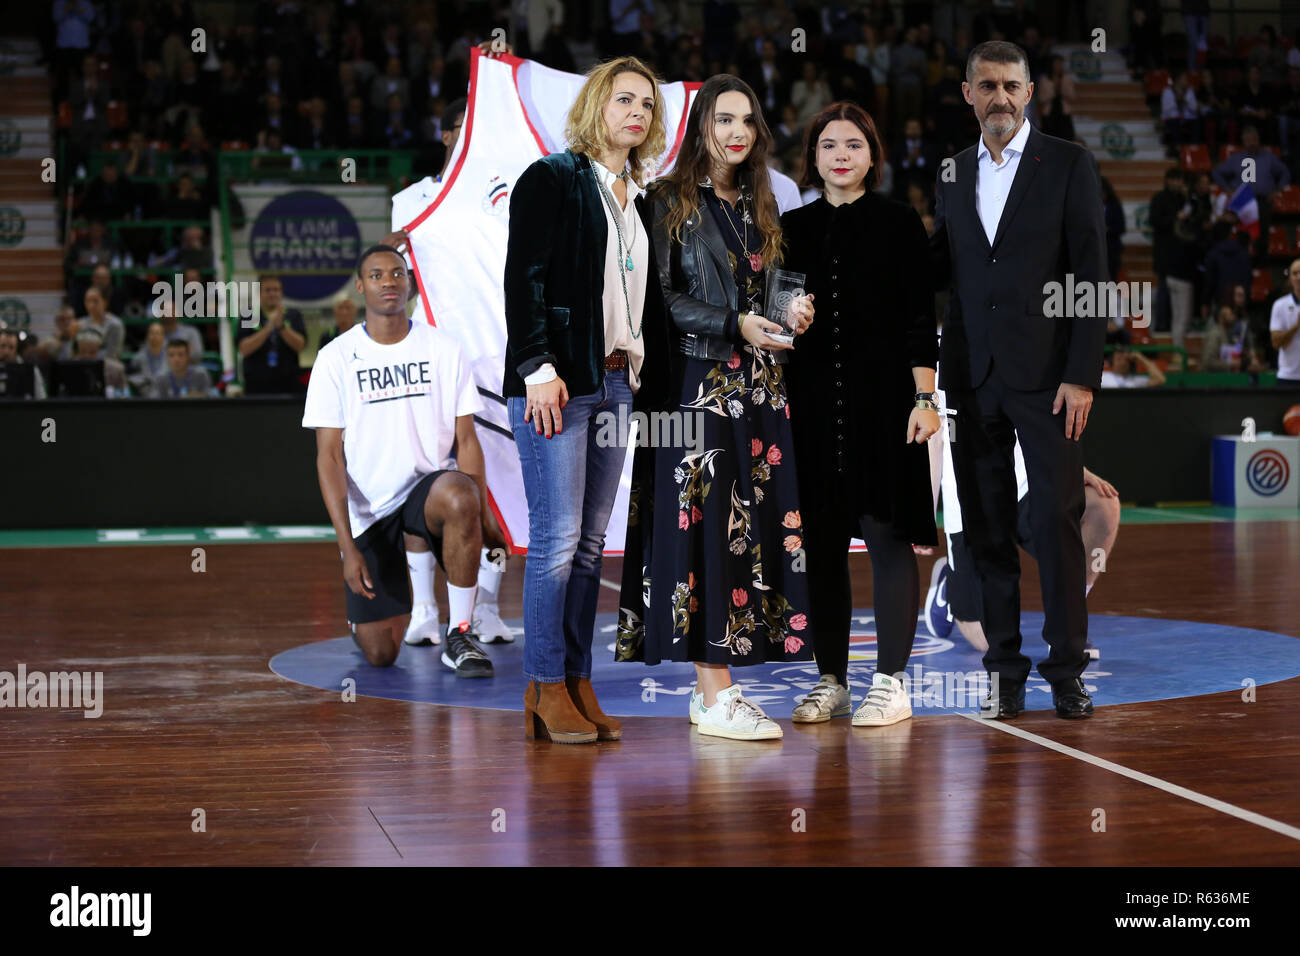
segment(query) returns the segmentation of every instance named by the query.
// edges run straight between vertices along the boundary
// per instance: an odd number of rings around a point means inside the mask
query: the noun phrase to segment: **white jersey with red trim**
[[[491,58],[474,49],[471,58],[469,92],[463,128],[442,183],[424,208],[407,220],[407,211],[420,205],[419,183],[400,193],[394,207],[393,228],[405,228],[410,236],[410,256],[420,293],[420,306],[416,314],[458,338],[486,407],[477,418],[491,501],[513,550],[520,554],[526,546],[528,531],[527,508],[518,456],[501,392],[506,343],[503,280],[509,225],[510,194],[519,176],[533,161],[565,147],[563,132],[567,114],[585,79],[510,56]],[[659,88],[665,105],[668,151],[657,173],[668,171],[679,147],[682,124],[697,84],[674,83]],[[606,552],[621,553],[624,547],[631,452],[606,536]]]

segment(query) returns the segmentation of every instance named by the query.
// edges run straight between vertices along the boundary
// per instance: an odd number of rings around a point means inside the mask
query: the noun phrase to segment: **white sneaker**
[[[700,717],[704,710],[702,693],[691,692],[689,703],[689,718],[692,725],[698,725],[700,722]]]
[[[410,619],[403,641],[409,645],[440,645],[442,638],[438,605],[420,603],[413,607]]]
[[[499,641],[511,644],[515,639],[511,628],[503,622],[499,614],[498,605],[494,604],[477,604],[474,609],[474,615],[480,642],[485,645]]]
[[[716,703],[712,707],[702,708],[698,725],[700,733],[708,735],[738,740],[761,740],[782,739],[783,733],[782,728],[765,714],[760,707],[743,697],[739,686],[734,684],[718,694]]]
[[[833,717],[842,716],[851,713],[852,707],[848,686],[841,685],[836,677],[830,674],[823,674],[816,685],[793,710],[792,718],[795,722],[814,723],[829,721]]]
[[[912,717],[911,705],[900,680],[878,672],[873,677],[872,686],[863,702],[852,717],[852,726],[887,726]]]

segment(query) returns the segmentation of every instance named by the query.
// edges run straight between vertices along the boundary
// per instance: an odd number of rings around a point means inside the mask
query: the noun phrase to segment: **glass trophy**
[[[764,316],[768,321],[780,325],[784,331],[780,333],[769,333],[772,338],[792,345],[798,322],[790,310],[794,300],[806,294],[803,287],[806,280],[805,274],[781,270],[771,270],[768,276],[766,302]]]

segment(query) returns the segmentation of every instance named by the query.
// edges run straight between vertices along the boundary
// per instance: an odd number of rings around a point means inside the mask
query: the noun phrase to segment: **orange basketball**
[[[1293,436],[1300,435],[1300,403],[1290,407],[1285,413],[1283,419],[1283,427],[1286,433]]]

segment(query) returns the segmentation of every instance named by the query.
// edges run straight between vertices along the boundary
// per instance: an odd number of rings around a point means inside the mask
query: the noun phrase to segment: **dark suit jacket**
[[[595,392],[603,380],[605,355],[603,302],[604,274],[608,228],[602,199],[587,156],[569,150],[548,155],[528,166],[515,184],[510,197],[510,226],[504,275],[504,289],[507,336],[503,396],[525,397],[525,377],[547,362],[554,364],[571,397]],[[669,331],[654,246],[651,242],[647,288],[641,327],[646,351],[635,405],[640,409],[661,407],[669,398]],[[648,236],[652,230],[645,195],[637,197],[636,208]]]
[[[1063,382],[1099,389],[1107,319],[1044,316],[1047,282],[1066,283],[1067,272],[1073,274],[1075,284],[1108,280],[1103,209],[1098,176],[1087,152],[1075,144],[1046,135],[1032,127],[991,246],[976,209],[977,146],[968,147],[955,157],[954,181],[945,183],[942,160],[937,178],[935,229],[930,241],[938,288],[952,287],[955,302],[942,336],[940,386],[956,390],[979,387],[996,364],[1007,385],[1020,390],[1056,389]]]

